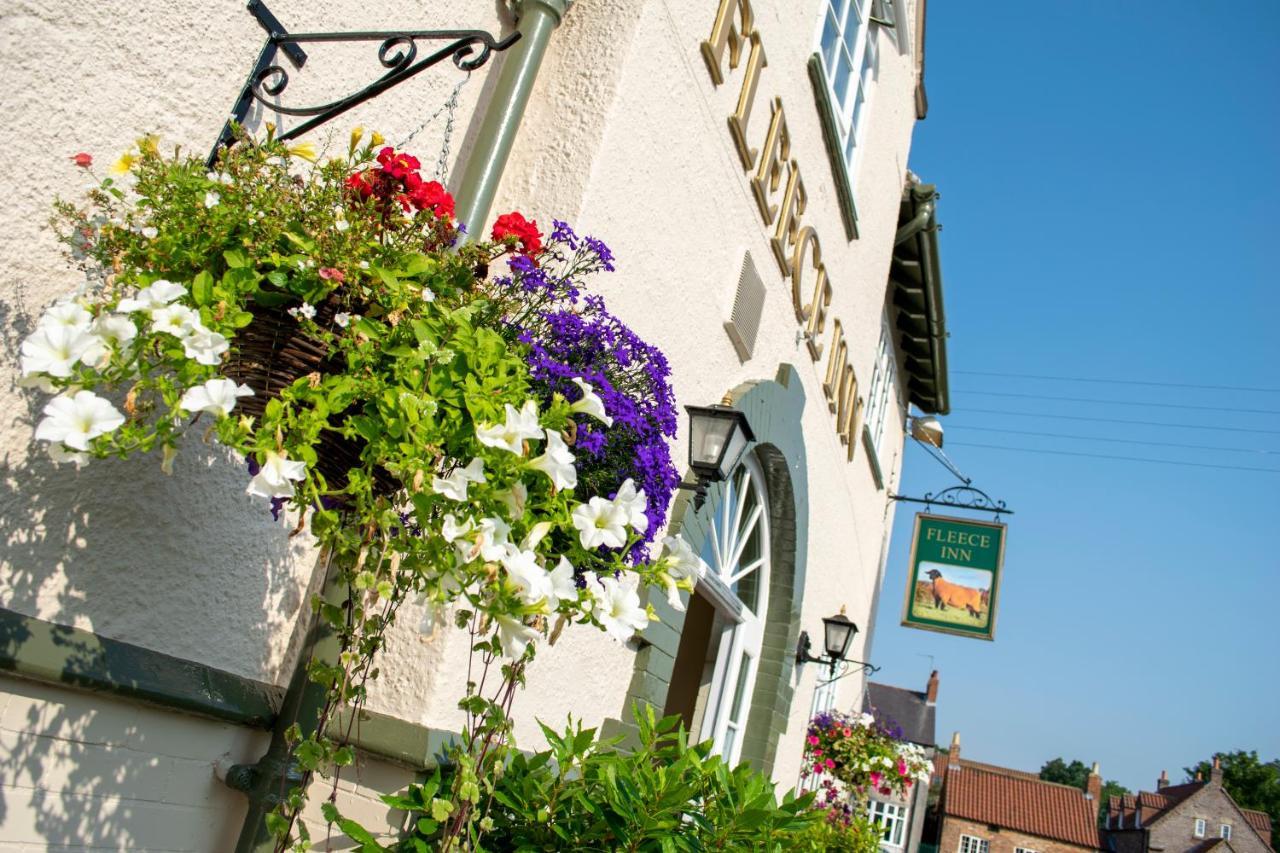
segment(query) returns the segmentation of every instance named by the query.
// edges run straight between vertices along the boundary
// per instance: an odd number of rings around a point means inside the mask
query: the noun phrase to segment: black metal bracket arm
[[[828,683],[858,672],[864,672],[870,674],[878,672],[880,668],[869,663],[844,659],[833,659],[826,656],[816,656],[812,654],[812,642],[806,630],[801,632],[798,639],[796,654],[796,664],[801,665],[807,663],[819,663],[829,667],[830,677],[823,684]],[[836,675],[837,669],[841,670],[840,675]],[[858,669],[852,669],[852,665],[856,665]]]
[[[519,30],[500,40],[484,30],[409,30],[289,34],[261,0],[250,0],[247,8],[266,32],[267,38],[208,159],[210,168],[216,161],[219,150],[234,140],[232,124],[243,124],[255,100],[276,113],[311,118],[279,135],[282,140],[293,139],[395,86],[447,58],[460,70],[470,72],[486,64],[494,52],[504,51],[521,39]],[[367,85],[338,99],[311,106],[289,107],[270,100],[283,94],[289,83],[289,73],[276,59],[282,50],[295,69],[301,69],[308,58],[303,43],[380,41],[376,58],[386,72]],[[448,42],[419,60],[419,42]]]
[[[889,494],[891,500],[923,504],[928,509],[935,505],[941,507],[962,509],[993,513],[997,518],[1001,515],[1011,515],[1015,512],[1008,508],[1002,500],[994,500],[983,491],[970,485],[962,485],[948,488],[936,493],[926,493],[923,498],[910,497],[898,494]]]

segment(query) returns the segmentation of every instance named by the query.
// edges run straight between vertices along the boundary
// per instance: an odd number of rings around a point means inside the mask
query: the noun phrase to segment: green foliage
[[[813,794],[777,796],[773,781],[744,764],[733,769],[711,751],[710,742],[691,746],[677,716],[658,720],[651,707],[635,711],[639,742],[634,750],[620,749],[619,740],[600,741],[595,730],[571,724],[561,733],[543,725],[548,750],[531,755],[514,753],[499,771],[485,775],[484,807],[470,825],[465,849],[480,851],[650,851],[672,853],[713,850],[805,851],[842,850],[870,853],[876,849],[878,829],[860,821],[848,827],[828,823],[825,812],[812,809]],[[436,812],[437,793],[448,788],[461,770],[454,768],[400,794],[383,798],[388,805],[412,812],[414,832],[391,849],[399,851],[435,850],[447,813]]]
[[[1091,768],[1078,760],[1073,760],[1069,764],[1060,757],[1047,762],[1042,766],[1039,776],[1042,780],[1067,785],[1085,790]],[[1103,782],[1098,810],[1098,821],[1100,826],[1105,823],[1107,804],[1111,796],[1117,796],[1132,793],[1128,788],[1113,780],[1107,780]]]
[[[1223,786],[1239,807],[1266,812],[1271,817],[1273,827],[1280,827],[1280,759],[1264,763],[1255,751],[1239,751],[1217,754],[1223,774]],[[1187,781],[1193,780],[1197,772],[1206,780],[1210,778],[1212,759],[1184,768]]]

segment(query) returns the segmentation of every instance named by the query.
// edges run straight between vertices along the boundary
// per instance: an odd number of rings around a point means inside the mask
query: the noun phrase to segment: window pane
[[[847,54],[842,50],[838,52],[834,79],[832,84],[837,103],[837,112],[842,114],[846,112],[845,108],[849,97],[852,72],[852,64]]]
[[[739,670],[729,719],[732,725],[742,723],[741,712],[751,661],[750,656],[744,652],[739,662]]]
[[[824,60],[824,66],[830,76],[834,67],[834,63],[839,39],[839,29],[838,24],[832,12],[828,10],[825,16],[825,21],[821,38],[822,52]]]

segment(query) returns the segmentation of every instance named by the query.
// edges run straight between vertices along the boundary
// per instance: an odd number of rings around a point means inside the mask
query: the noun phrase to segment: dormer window
[[[1205,837],[1207,825],[1205,819],[1196,818],[1194,828],[1194,837],[1201,838]]]
[[[1220,827],[1220,838],[1226,840],[1230,840],[1231,836],[1231,825],[1227,824],[1222,824]]]

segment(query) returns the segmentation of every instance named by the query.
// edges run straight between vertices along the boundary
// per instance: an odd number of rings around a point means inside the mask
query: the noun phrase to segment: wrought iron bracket
[[[910,497],[898,494],[889,494],[891,500],[923,504],[928,508],[935,506],[993,513],[998,520],[1000,515],[1013,515],[1014,511],[1008,508],[1002,500],[994,500],[983,491],[971,485],[960,485],[947,488],[937,493],[926,493],[923,498]]]
[[[211,168],[216,161],[219,150],[234,140],[233,124],[243,124],[255,100],[273,112],[309,119],[280,134],[278,138],[285,140],[296,138],[448,58],[460,70],[471,72],[486,64],[494,52],[505,51],[521,38],[519,30],[500,40],[484,30],[409,30],[312,33],[289,33],[261,0],[250,0],[247,8],[266,32],[267,38],[208,159]],[[295,69],[301,69],[308,58],[302,44],[378,41],[377,59],[386,72],[362,88],[331,101],[310,106],[290,107],[271,101],[283,94],[289,83],[289,73],[277,60],[281,51]],[[419,43],[447,42],[419,60]]]

